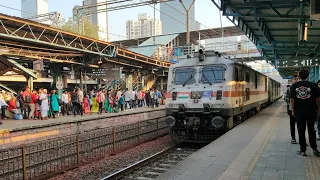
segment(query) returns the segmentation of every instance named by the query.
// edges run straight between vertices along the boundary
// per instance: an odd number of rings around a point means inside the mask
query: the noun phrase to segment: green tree
[[[60,26],[60,29],[71,32],[79,34],[90,37],[92,38],[99,39],[99,33],[98,35],[99,30],[99,26],[96,25],[90,22],[89,22],[85,17],[78,22],[73,22],[70,18],[68,21],[64,21]]]

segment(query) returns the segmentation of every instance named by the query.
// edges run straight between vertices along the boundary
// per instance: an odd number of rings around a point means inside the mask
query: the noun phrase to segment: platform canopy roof
[[[246,34],[249,39],[255,44],[262,55],[263,59],[267,60],[275,66],[279,71],[282,77],[289,78],[301,68],[307,68],[311,66],[316,66],[319,64],[318,60],[320,45],[320,22],[311,18],[310,13],[310,0],[212,0],[213,3],[222,11],[224,15]]]

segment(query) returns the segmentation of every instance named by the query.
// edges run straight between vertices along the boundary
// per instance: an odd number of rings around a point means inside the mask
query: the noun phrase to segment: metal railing
[[[160,136],[164,135],[168,133],[168,128],[163,118],[157,118],[136,123],[96,130],[88,132],[42,141],[30,143],[16,147],[0,150],[0,179],[14,179],[43,179],[57,174],[104,157],[107,154],[113,154]]]

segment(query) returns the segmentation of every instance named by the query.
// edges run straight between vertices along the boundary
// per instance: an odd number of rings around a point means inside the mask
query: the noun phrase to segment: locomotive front
[[[211,51],[204,52],[201,48],[198,53],[196,53],[195,57],[186,59],[170,67],[168,79],[168,93],[166,109],[166,122],[170,127],[170,131],[173,138],[178,141],[191,142],[208,142],[213,140],[227,128],[228,124],[228,120],[231,116],[230,99],[224,97],[224,93],[229,92],[231,87],[227,82],[231,82],[233,73],[232,66],[232,61],[222,58],[217,52]]]

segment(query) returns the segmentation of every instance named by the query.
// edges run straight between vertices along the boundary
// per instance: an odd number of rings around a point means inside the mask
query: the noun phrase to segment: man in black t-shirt
[[[306,124],[308,127],[309,141],[310,145],[313,150],[314,155],[320,156],[320,152],[317,149],[316,138],[316,134],[314,126],[317,115],[317,111],[320,110],[319,101],[320,95],[320,91],[318,87],[315,83],[309,82],[307,80],[310,73],[306,70],[300,70],[299,74],[301,81],[294,84],[290,87],[290,103],[292,110],[292,116],[296,117],[298,127],[300,150],[298,153],[299,155],[306,156],[306,141],[305,136]]]

